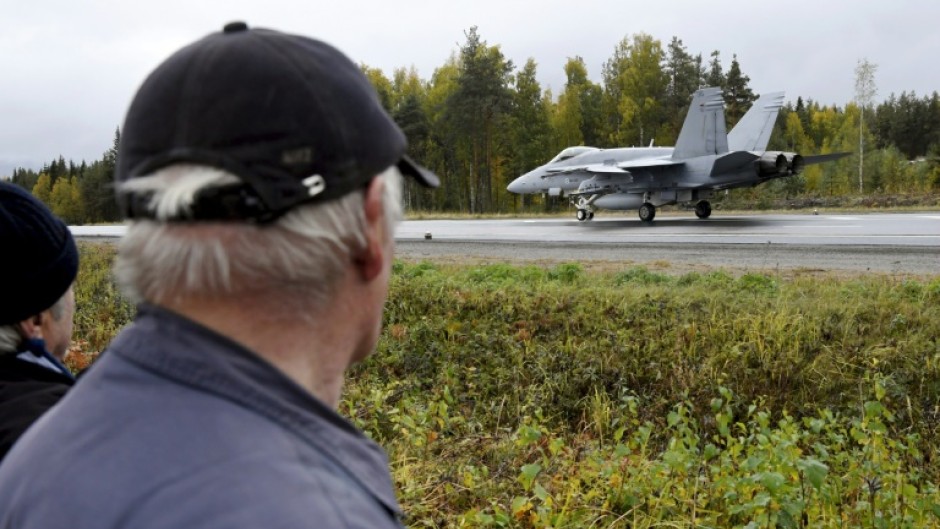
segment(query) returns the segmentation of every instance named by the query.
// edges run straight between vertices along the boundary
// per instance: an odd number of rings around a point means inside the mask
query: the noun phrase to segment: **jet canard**
[[[766,150],[779,111],[783,104],[784,92],[762,94],[731,131],[726,133],[723,98],[720,88],[710,87],[696,91],[675,147],[640,147],[602,149],[584,146],[568,147],[547,163],[517,178],[507,186],[507,191],[519,194],[547,193],[553,196],[568,196],[577,209],[577,219],[583,221],[592,219],[597,209],[625,210],[637,208],[641,221],[652,221],[659,206],[674,204],[694,204],[695,215],[704,220],[711,215],[710,198],[715,191],[740,187],[751,187],[774,179],[798,174],[807,165],[835,160],[851,154],[846,152],[804,157],[797,153]]]

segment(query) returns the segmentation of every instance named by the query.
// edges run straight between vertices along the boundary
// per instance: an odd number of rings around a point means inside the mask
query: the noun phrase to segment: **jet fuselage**
[[[755,102],[730,133],[725,132],[722,94],[719,88],[704,88],[696,91],[675,147],[637,147],[602,149],[580,146],[566,148],[549,162],[513,180],[507,187],[508,191],[519,194],[547,194],[551,196],[569,196],[577,208],[577,220],[590,220],[596,208],[620,210],[638,208],[641,220],[652,221],[658,205],[695,203],[695,215],[706,219],[712,212],[707,199],[717,190],[754,186],[773,179],[797,174],[806,165],[834,160],[851,153],[839,153],[808,157],[797,154],[765,150],[784,96],[782,92],[764,94]]]

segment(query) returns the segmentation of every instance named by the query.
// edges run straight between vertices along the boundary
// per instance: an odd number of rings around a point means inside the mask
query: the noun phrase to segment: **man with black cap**
[[[401,527],[400,514],[384,451],[336,412],[346,368],[371,354],[379,336],[394,248],[393,231],[401,213],[401,174],[433,188],[438,177],[406,157],[404,135],[382,108],[373,88],[357,66],[333,47],[316,40],[233,23],[172,55],[146,79],[132,102],[123,127],[116,174],[118,200],[130,221],[115,267],[116,278],[139,305],[138,316],[59,406],[25,437],[0,469],[0,528],[324,527]],[[36,509],[39,498],[54,498],[53,507]]]
[[[78,271],[78,253],[70,232],[65,224],[51,213],[45,205],[21,188],[10,183],[0,182],[0,245],[4,250],[4,258],[0,260],[0,373],[0,460],[4,459],[13,444],[31,424],[56,403],[73,384],[74,378],[61,361],[68,348],[71,339],[74,302],[72,286]]]

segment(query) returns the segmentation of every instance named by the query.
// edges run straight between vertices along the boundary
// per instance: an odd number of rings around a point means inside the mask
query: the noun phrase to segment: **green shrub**
[[[549,268],[506,265],[466,266],[396,262],[386,309],[386,329],[373,357],[350,370],[340,410],[387,449],[408,526],[423,527],[940,527],[940,412],[940,279],[917,280],[874,275],[854,279],[746,274],[736,278],[722,270],[671,276],[638,267],[611,274],[588,272],[574,262]],[[115,291],[108,271],[113,249],[83,246],[76,337],[103,344],[134,312]]]
[[[549,270],[548,275],[549,279],[565,283],[574,283],[583,275],[583,269],[581,265],[576,263],[563,263],[555,266]]]
[[[617,284],[634,283],[643,285],[668,283],[673,281],[672,277],[664,274],[651,272],[644,267],[636,267],[620,273],[615,276],[615,280]],[[686,276],[686,285],[690,281],[699,279],[696,273],[696,276]]]

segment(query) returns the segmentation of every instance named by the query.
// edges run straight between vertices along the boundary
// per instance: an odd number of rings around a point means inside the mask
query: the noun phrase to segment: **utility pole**
[[[866,107],[871,105],[873,97],[878,92],[874,82],[874,76],[878,66],[868,61],[866,57],[859,60],[855,69],[855,83],[856,101],[859,107],[860,116],[859,123],[859,193],[863,194],[863,170],[864,148],[864,111]]]

